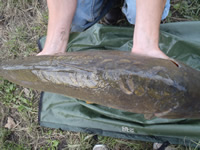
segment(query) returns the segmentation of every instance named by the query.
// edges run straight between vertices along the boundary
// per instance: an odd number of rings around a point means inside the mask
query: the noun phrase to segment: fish
[[[177,119],[181,118],[196,119],[200,119],[200,71],[194,69],[178,61],[173,61],[164,59],[148,57],[133,54],[129,52],[109,50],[89,50],[91,51],[68,52],[64,55],[48,56],[33,56],[19,59],[4,61],[0,61],[0,75],[5,79],[22,86],[38,90],[56,93],[79,99],[91,104],[97,104],[111,108],[117,109],[128,112],[143,114],[146,119],[150,119],[155,117],[171,119]]]

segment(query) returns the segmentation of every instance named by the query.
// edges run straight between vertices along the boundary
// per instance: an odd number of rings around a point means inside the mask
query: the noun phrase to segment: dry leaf
[[[16,123],[14,121],[11,117],[8,117],[8,120],[6,126],[5,124],[5,128],[12,129],[16,127]]]
[[[25,94],[26,97],[29,97],[30,93],[30,90],[26,88],[23,89],[23,90]]]

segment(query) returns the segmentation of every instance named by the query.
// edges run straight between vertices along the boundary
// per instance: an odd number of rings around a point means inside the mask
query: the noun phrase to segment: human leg
[[[72,22],[71,31],[72,32],[79,32],[83,31],[88,28],[90,27],[97,22],[114,6],[115,2],[116,1],[110,0],[78,0],[76,12]]]
[[[125,15],[130,24],[135,24],[136,16],[136,0],[124,0],[124,4],[122,8],[122,11]],[[165,19],[167,16],[169,12],[170,6],[170,0],[167,0],[165,4],[164,10],[163,11],[161,20]]]
[[[53,55],[57,53],[64,53],[66,49],[69,37],[70,32],[79,32],[84,30],[88,28],[101,19],[109,10],[112,6],[114,2],[111,0],[55,0],[57,1],[51,0],[47,0],[49,11],[48,29],[47,34],[47,39],[45,43],[44,49],[37,55]]]

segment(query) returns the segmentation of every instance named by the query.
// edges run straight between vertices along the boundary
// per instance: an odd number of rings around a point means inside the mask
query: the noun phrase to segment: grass
[[[98,138],[94,135],[57,130],[40,127],[38,124],[38,102],[40,93],[34,90],[24,88],[9,82],[1,78],[0,79],[0,133],[0,149],[5,150],[29,150],[36,149],[40,150],[73,149],[81,150],[90,149],[97,143],[107,145],[111,149],[133,149],[137,150],[148,149],[152,149],[152,143],[125,140],[99,136]],[[0,0],[0,49],[1,47],[0,56],[1,60],[6,59],[10,59],[20,57],[25,57],[37,54],[38,50],[36,42],[39,38],[41,36],[46,34],[47,23],[48,19],[46,4],[44,0]],[[172,0],[172,5],[170,13],[168,17],[164,22],[186,21],[195,20],[200,20],[200,0],[192,0],[188,1],[184,0]],[[5,127],[8,117],[14,118],[15,128],[7,129]],[[187,149],[196,149],[194,148],[188,148],[181,146],[174,146],[176,150]],[[197,146],[200,143],[196,143]]]
[[[200,20],[200,0],[172,0],[171,4],[172,6],[167,19],[166,18],[166,22],[170,22],[185,21],[195,21]]]

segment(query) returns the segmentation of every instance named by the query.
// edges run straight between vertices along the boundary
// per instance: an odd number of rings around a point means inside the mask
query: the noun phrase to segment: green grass
[[[134,150],[152,149],[152,143],[125,140],[99,136],[97,138],[93,135],[63,131],[40,127],[37,122],[38,106],[38,102],[40,94],[39,92],[21,87],[10,82],[0,78],[0,132],[0,149],[5,150],[25,150],[38,149],[40,150],[73,149],[81,150],[90,149],[96,144],[105,144],[111,149],[136,149]],[[38,50],[36,42],[39,38],[41,36],[46,34],[48,16],[47,13],[47,8],[44,0],[0,0],[0,49],[1,47],[0,56],[1,59],[7,59],[19,57],[24,57],[37,54]],[[192,0],[188,1],[184,0],[172,0],[172,4],[170,13],[168,17],[164,22],[200,20],[200,0]],[[12,129],[3,128],[7,122],[8,117],[13,118],[16,124],[16,127]],[[197,149],[195,146],[194,148],[179,146],[173,146],[178,150],[184,149],[193,150]],[[199,146],[199,143],[195,144]]]
[[[167,22],[171,22],[184,21],[195,21],[200,20],[200,0],[176,0],[172,1],[172,3],[171,10],[167,19]]]

